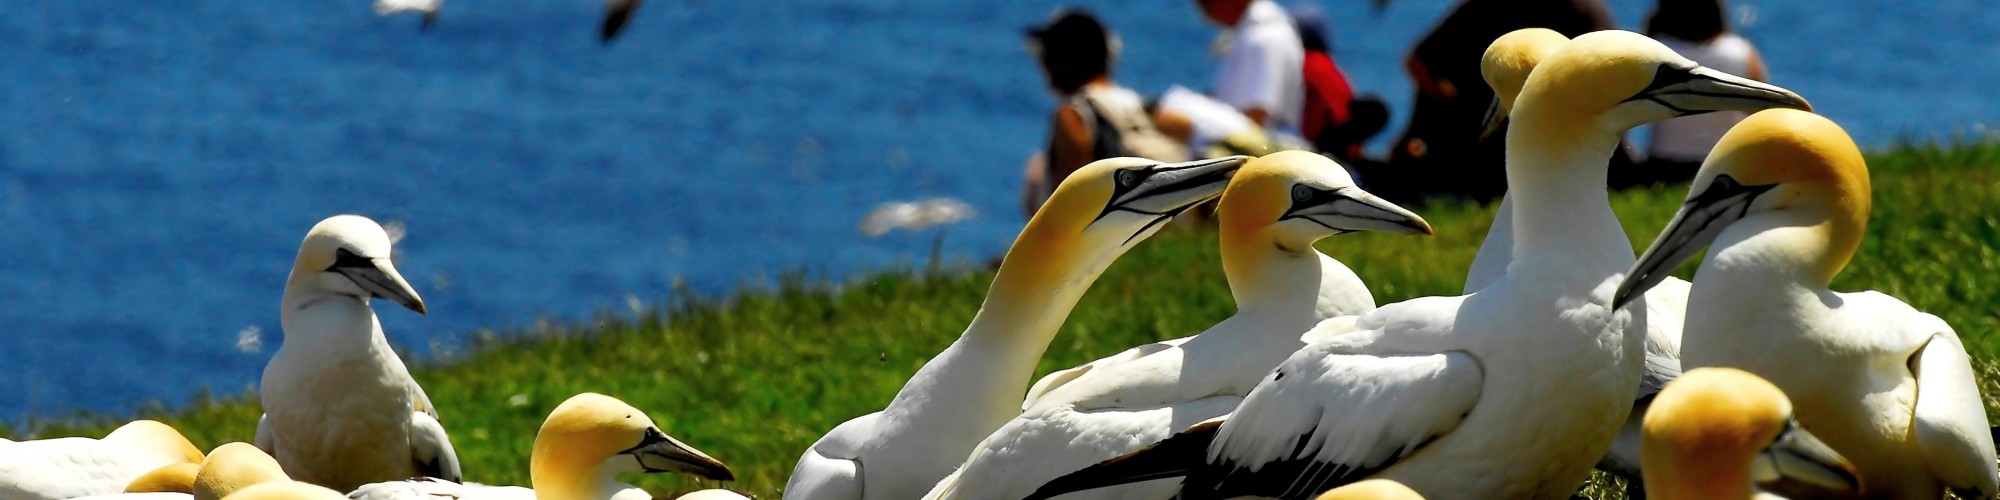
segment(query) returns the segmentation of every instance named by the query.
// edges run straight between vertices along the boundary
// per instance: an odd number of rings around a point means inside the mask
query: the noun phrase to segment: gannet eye
[[[1135,170],[1120,170],[1116,176],[1116,182],[1122,187],[1130,188],[1137,185],[1141,179],[1141,174]]]
[[[1312,192],[1310,188],[1304,185],[1295,185],[1292,190],[1292,198],[1294,203],[1302,203],[1311,198]]]

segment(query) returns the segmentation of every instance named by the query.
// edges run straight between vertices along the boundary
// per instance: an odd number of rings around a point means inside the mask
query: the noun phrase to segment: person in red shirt
[[[1371,137],[1382,130],[1387,120],[1387,108],[1380,99],[1370,96],[1356,97],[1348,81],[1332,57],[1323,15],[1317,8],[1294,8],[1293,15],[1305,53],[1303,68],[1305,92],[1300,132],[1319,151],[1340,160],[1352,169],[1358,168],[1353,163],[1368,162],[1362,155],[1362,146]]]

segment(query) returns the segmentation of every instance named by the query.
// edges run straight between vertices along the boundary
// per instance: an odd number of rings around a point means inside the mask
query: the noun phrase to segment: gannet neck
[[[1624,271],[1635,262],[1633,249],[1609,204],[1607,184],[1608,160],[1619,142],[1616,135],[1582,123],[1567,123],[1532,108],[1518,110],[1507,136],[1506,169],[1512,213],[1514,258],[1508,267],[1510,273],[1519,268],[1565,271],[1596,278]]]
[[[1033,352],[1032,357],[1037,359],[1088,287],[1118,255],[1121,248],[1093,248],[1078,235],[1079,231],[1062,226],[1068,221],[1038,215],[1029,222],[1003,259],[980,309],[961,337],[990,345],[1019,347]]]
[[[633,487],[617,481],[617,476],[621,471],[616,468],[599,464],[582,470],[571,470],[565,467],[535,468],[531,470],[531,482],[536,498],[544,500],[605,500],[622,491]]]
[[[1764,290],[1800,286],[1823,291],[1854,251],[1836,244],[1842,230],[1838,225],[1811,211],[1773,211],[1753,214],[1733,223],[1719,235],[1700,267],[1695,286],[1712,289],[1717,285],[1736,290]],[[1731,296],[1741,296],[1742,291],[1721,292]],[[1704,282],[1714,283],[1704,287]]]
[[[1648,497],[1666,500],[1750,499],[1756,498],[1755,484],[1750,475],[1753,457],[1747,455],[1714,454],[1698,457],[1677,457],[1654,470],[1654,464],[1647,464],[1645,488]]]
[[[1229,228],[1225,218],[1220,248],[1224,273],[1239,312],[1249,311],[1288,310],[1310,311],[1315,307],[1322,278],[1323,255],[1307,243],[1295,244],[1298,248],[1283,244],[1267,226],[1253,229]]]

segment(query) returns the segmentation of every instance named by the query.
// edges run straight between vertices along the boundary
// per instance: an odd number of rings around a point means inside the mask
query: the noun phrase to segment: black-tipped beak
[[[1728,225],[1746,215],[1756,197],[1772,189],[1777,185],[1753,186],[1742,185],[1729,175],[1718,175],[1701,193],[1689,199],[1671,221],[1667,227],[1646,250],[1614,293],[1613,309],[1622,307],[1668,277],[1672,271],[1714,241]]]
[[[648,428],[641,444],[619,453],[634,457],[645,472],[679,472],[710,480],[731,481],[735,479],[732,471],[723,463],[690,446],[680,442],[656,428]]]
[[[1165,223],[1184,211],[1219,196],[1236,170],[1249,160],[1249,156],[1229,156],[1218,158],[1127,169],[1116,172],[1115,187],[1111,200],[1096,218],[1100,220],[1114,212],[1126,212],[1154,216],[1153,220],[1141,227],[1126,242],[1136,240],[1148,231]]]
[[[1626,101],[1651,101],[1675,111],[1682,116],[1718,111],[1754,111],[1772,108],[1787,108],[1812,111],[1810,103],[1796,93],[1783,88],[1699,66],[1685,67],[1663,65],[1657,70],[1653,83]]]
[[[388,258],[369,258],[363,257],[341,248],[337,253],[336,261],[330,270],[337,272],[350,279],[358,286],[375,297],[387,299],[422,315],[427,313],[426,307],[420,296],[396,270]]]
[[[1862,484],[1856,469],[1843,457],[1830,447],[1792,422],[1774,442],[1754,459],[1754,474],[1760,481],[1769,482],[1782,478],[1794,480],[1843,492],[1860,492]]]
[[[1507,121],[1508,115],[1503,106],[1500,97],[1496,95],[1489,105],[1482,119],[1482,129],[1478,136],[1481,141],[1486,140],[1499,131]]]
[[[1340,233],[1360,231],[1377,231],[1402,234],[1418,234],[1428,236],[1435,234],[1432,227],[1420,216],[1358,188],[1350,186],[1332,190],[1325,190],[1299,185],[1293,188],[1293,205],[1279,220],[1297,218],[1310,221]]]

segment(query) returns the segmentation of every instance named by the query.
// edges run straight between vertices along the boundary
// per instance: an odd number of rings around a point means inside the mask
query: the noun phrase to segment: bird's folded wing
[[[531,489],[519,487],[502,487],[448,482],[431,478],[375,483],[361,486],[347,496],[352,500],[430,500],[453,499],[480,500],[532,500],[536,497]]]
[[[1079,379],[1092,372],[1105,367],[1138,359],[1154,353],[1179,346],[1194,337],[1190,336],[1147,344],[1131,348],[1114,355],[1099,359],[1083,365],[1050,373],[1033,384],[1024,399],[1021,409],[1025,411],[1040,403],[1044,397],[1069,383]]]
[[[1939,478],[1954,490],[1978,492],[1980,497],[1993,497],[1996,493],[1995,447],[1969,357],[1957,335],[1941,320],[1926,313],[1916,326],[1932,332],[1927,341],[1908,361],[1918,387],[1913,423],[1916,439],[1926,461]]]
[[[423,476],[458,483],[463,481],[459,460],[444,428],[432,415],[421,412],[411,412],[410,437],[411,451],[418,473]]]
[[[1319,492],[1364,478],[1391,465],[1455,429],[1478,401],[1484,376],[1478,362],[1464,351],[1419,355],[1368,355],[1342,354],[1314,346],[1298,352],[1246,398],[1232,418],[1225,422],[1209,448],[1208,467],[1188,477],[1187,488],[1229,496],[1295,497]]]

